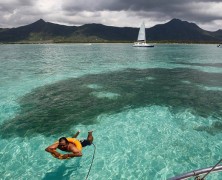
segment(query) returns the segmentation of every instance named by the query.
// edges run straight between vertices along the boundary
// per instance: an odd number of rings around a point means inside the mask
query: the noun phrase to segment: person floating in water
[[[81,140],[80,141],[76,139],[80,132],[79,130],[72,138],[61,137],[58,141],[46,148],[45,151],[46,151],[52,154],[55,158],[62,159],[67,159],[75,157],[81,157],[82,155],[82,151],[81,153],[82,147],[83,147],[91,145],[93,141],[93,139],[92,132],[94,131],[90,131],[89,130],[87,139]],[[61,154],[55,150],[57,149],[57,148],[61,150],[67,152],[71,152],[67,154]]]

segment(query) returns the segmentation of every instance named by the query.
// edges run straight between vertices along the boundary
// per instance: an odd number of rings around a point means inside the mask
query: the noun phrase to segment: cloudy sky
[[[147,28],[151,27],[157,24],[162,24],[167,22],[174,18],[196,23],[197,25],[206,30],[215,31],[222,28],[222,0],[0,0],[0,28],[12,27],[16,27],[29,24],[36,21],[41,18],[48,22],[51,22],[60,24],[77,26],[89,23],[99,23],[110,26],[129,27],[139,27],[142,21],[144,21]]]

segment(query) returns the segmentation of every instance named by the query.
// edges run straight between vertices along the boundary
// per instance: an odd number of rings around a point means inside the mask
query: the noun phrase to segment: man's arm
[[[81,157],[82,156],[82,152],[77,149],[73,144],[70,148],[70,151],[73,153],[67,154],[62,155],[62,159],[67,159],[75,157]]]
[[[67,154],[62,155],[61,158],[63,159],[67,159],[75,157],[81,157],[82,155],[82,153],[80,152],[77,153]]]
[[[56,151],[57,148],[59,143],[56,143],[46,148],[45,151],[49,152],[50,153],[56,158],[61,159],[62,157],[62,155]]]

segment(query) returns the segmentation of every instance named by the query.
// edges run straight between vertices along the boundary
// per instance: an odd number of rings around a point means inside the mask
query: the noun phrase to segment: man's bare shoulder
[[[74,153],[81,152],[75,145],[76,144],[70,143],[69,146],[69,151]]]

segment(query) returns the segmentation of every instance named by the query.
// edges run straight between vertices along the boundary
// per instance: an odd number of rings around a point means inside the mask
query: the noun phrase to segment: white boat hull
[[[134,43],[133,47],[153,47],[155,46],[150,44],[144,43]]]

